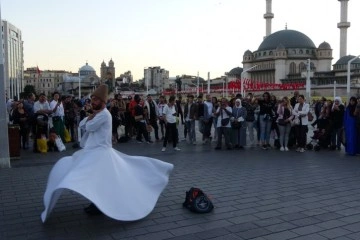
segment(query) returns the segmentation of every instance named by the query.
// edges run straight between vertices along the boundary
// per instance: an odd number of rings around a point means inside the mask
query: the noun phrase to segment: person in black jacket
[[[344,105],[343,105],[340,97],[335,97],[334,103],[333,103],[330,114],[331,130],[331,145],[330,149],[333,150],[338,149],[336,150],[341,150],[341,142],[340,140],[341,130],[343,126],[343,121],[344,117],[345,109]]]

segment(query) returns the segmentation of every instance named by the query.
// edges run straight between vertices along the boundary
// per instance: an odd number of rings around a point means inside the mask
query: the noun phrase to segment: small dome
[[[104,61],[101,63],[102,68],[103,67],[107,66],[106,65]]]
[[[114,63],[112,59],[108,62],[110,63]]]
[[[281,44],[286,48],[284,49],[293,48],[306,48],[315,49],[316,47],[312,40],[309,37],[302,33],[298,31],[292,30],[282,30],[277,32],[276,32],[266,37],[259,47],[257,51],[271,50],[275,49]]]
[[[229,71],[228,75],[239,76],[241,76],[242,71],[243,73],[243,68],[237,67],[235,68],[233,68],[233,69]]]
[[[248,51],[245,51],[244,55],[252,55],[252,52],[250,50],[246,50]]]
[[[348,56],[344,56],[339,59],[334,65],[347,65],[349,61],[355,57],[356,56],[350,55],[346,55]],[[352,64],[356,63],[359,64],[360,62],[360,58],[358,58],[352,62]]]
[[[327,49],[331,50],[331,48],[330,44],[324,41],[325,42],[323,42],[319,45],[319,49]]]
[[[87,62],[86,65],[85,65],[80,68],[80,72],[84,71],[89,72],[95,72],[95,69],[89,65],[88,64]]]

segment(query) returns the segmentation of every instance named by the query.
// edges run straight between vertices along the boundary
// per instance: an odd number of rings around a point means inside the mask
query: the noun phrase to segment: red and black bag
[[[199,188],[191,187],[186,193],[185,202],[184,200],[183,207],[187,207],[190,211],[198,213],[207,213],[212,211],[214,207],[213,204],[206,194],[200,189]]]

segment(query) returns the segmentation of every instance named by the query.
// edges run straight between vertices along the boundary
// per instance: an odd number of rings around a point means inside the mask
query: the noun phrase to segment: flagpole
[[[4,62],[3,41],[1,36],[0,39],[0,95],[3,100],[1,101],[0,108],[0,127],[7,130],[0,131],[0,145],[2,149],[1,148],[0,155],[0,168],[10,168],[10,166],[9,142],[7,119],[7,115],[6,106],[5,102],[6,104],[5,87],[5,81],[4,66]],[[1,5],[0,8],[0,25],[2,28],[1,9]]]
[[[208,72],[208,78],[207,89],[207,93],[210,94],[210,72]]]
[[[79,94],[78,92],[79,96],[79,100],[81,100],[81,84],[80,71],[80,67],[79,70],[78,74],[79,78]]]
[[[198,97],[199,95],[199,72],[197,72],[197,93],[196,91]]]

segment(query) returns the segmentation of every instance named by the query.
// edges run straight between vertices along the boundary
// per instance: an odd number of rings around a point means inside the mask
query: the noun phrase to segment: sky
[[[39,66],[39,70],[63,70],[75,72],[87,62],[100,74],[100,66],[103,60],[107,64],[112,58],[116,71],[116,77],[125,72],[131,70],[135,80],[143,78],[145,68],[159,66],[169,71],[170,77],[186,74],[195,76],[198,74],[206,80],[209,72],[211,78],[221,77],[235,67],[242,67],[243,54],[247,50],[256,51],[262,42],[265,35],[266,25],[263,16],[266,12],[266,0],[67,0],[1,0],[1,17],[14,25],[21,30],[24,43],[24,68]],[[328,42],[333,50],[333,65],[339,58],[339,50],[340,30],[336,27],[340,19],[340,2],[336,0],[272,0],[272,11],[274,17],[272,21],[272,33],[286,28],[299,31],[310,37],[317,47],[324,41]],[[348,33],[347,55],[360,55],[360,0],[349,0],[348,5],[348,20],[351,24]]]

